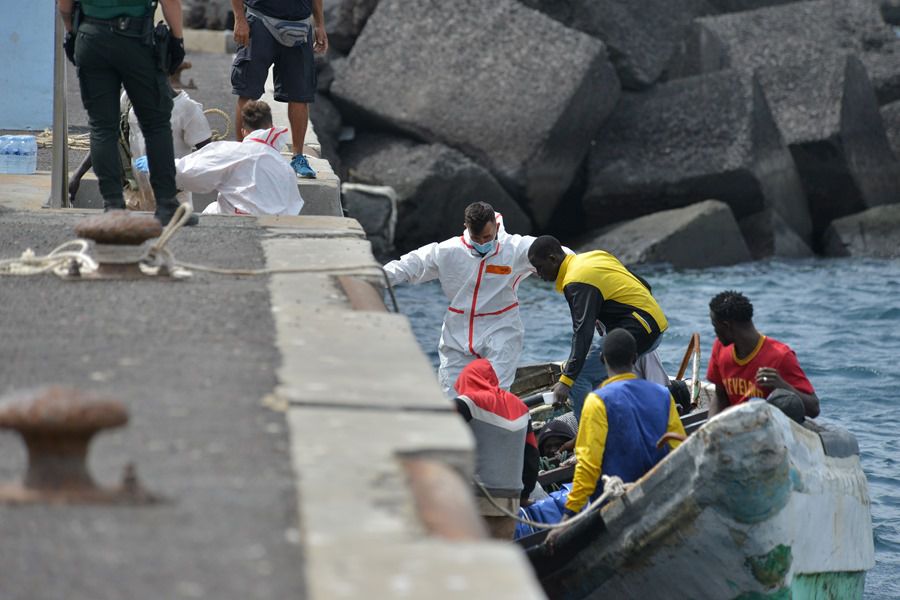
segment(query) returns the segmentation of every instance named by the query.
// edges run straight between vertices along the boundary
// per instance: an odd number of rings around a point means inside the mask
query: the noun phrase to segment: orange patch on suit
[[[487,273],[497,274],[504,275],[508,275],[512,273],[511,267],[506,265],[487,265],[486,270]]]

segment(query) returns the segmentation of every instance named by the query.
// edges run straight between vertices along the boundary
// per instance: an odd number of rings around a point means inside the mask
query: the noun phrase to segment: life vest
[[[605,403],[608,431],[601,468],[602,474],[619,476],[626,483],[635,482],[667,455],[668,446],[658,449],[655,444],[667,431],[671,400],[668,388],[637,378],[613,382],[593,392]],[[598,481],[594,497],[602,493],[602,483]]]
[[[82,10],[86,16],[99,19],[112,19],[118,17],[140,17],[151,15],[155,5],[155,1],[149,0],[81,0],[81,4]]]

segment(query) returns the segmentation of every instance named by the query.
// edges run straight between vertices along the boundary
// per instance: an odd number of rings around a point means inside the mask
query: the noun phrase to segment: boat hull
[[[854,439],[848,434],[820,434],[799,426],[765,402],[750,402],[716,416],[640,480],[622,497],[607,504],[595,519],[587,519],[564,531],[553,550],[542,544],[527,551],[550,598],[698,598],[721,599],[782,598],[861,598],[866,571],[874,565],[874,550],[867,487]]]

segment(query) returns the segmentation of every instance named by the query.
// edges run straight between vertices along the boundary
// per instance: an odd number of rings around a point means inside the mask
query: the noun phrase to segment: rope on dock
[[[67,137],[67,148],[75,150],[90,150],[90,134],[86,132],[78,134],[69,134]],[[39,148],[52,148],[52,143],[53,135],[51,129],[46,129],[35,136]]]
[[[244,276],[255,276],[277,274],[328,273],[377,270],[377,276],[383,278],[390,291],[395,312],[400,312],[386,273],[379,265],[373,263],[341,266],[317,266],[247,269],[234,269],[215,267],[178,261],[166,245],[189,219],[193,211],[189,204],[183,202],[178,208],[158,239],[147,250],[139,261],[154,274],[171,274],[185,269],[225,275]],[[81,239],[66,241],[46,255],[38,256],[29,247],[19,257],[11,259],[0,259],[0,276],[7,275],[27,276],[51,272],[61,277],[68,277],[75,269],[82,274],[97,270],[100,265],[88,254],[89,241]],[[69,250],[69,246],[77,246],[77,250]]]
[[[210,140],[215,141],[227,139],[232,132],[232,121],[228,114],[222,110],[217,108],[208,108],[203,111],[205,115],[215,115],[220,117],[224,120],[225,126],[225,130],[221,133],[215,129],[211,129],[212,135]],[[90,132],[71,134],[67,135],[67,148],[74,150],[90,150]],[[35,136],[39,148],[52,148],[53,144],[53,135],[51,129],[45,129]]]
[[[0,259],[0,275],[35,275],[50,272],[62,277],[67,275],[73,262],[78,263],[78,268],[84,271],[96,270],[99,266],[87,252],[88,244],[87,240],[78,239],[65,242],[46,255],[36,255],[31,248],[26,249],[18,258],[10,259]],[[71,246],[76,246],[78,249],[67,249]]]
[[[222,110],[217,108],[208,108],[203,111],[205,116],[211,114],[219,116],[225,121],[225,129],[224,133],[219,133],[216,129],[211,129],[212,134],[211,139],[213,141],[220,141],[228,138],[232,131],[232,123],[229,115]]]

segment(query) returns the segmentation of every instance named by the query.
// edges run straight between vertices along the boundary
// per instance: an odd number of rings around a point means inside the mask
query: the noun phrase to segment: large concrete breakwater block
[[[673,60],[673,74],[693,75],[731,68],[745,71],[815,60],[836,53],[861,53],[879,48],[895,38],[871,0],[812,0],[732,14],[705,17],[696,19],[681,56]]]
[[[815,233],[821,233],[833,219],[860,211],[868,207],[900,201],[900,167],[890,147],[873,90],[863,65],[856,56],[824,55],[813,61],[782,67],[759,70],[759,77],[777,124],[794,158],[807,197]]]
[[[895,156],[900,157],[900,100],[881,107],[880,111],[888,139]]]
[[[538,226],[546,225],[588,150],[589,140],[619,99],[619,83],[602,42],[565,26],[512,0],[441,2],[434,0],[381,0],[349,55],[346,65],[337,72],[330,91],[348,117],[393,127],[429,142],[441,142],[462,152],[491,171],[508,191],[526,202],[528,210]]]
[[[476,201],[486,201],[503,214],[505,225],[510,233],[525,234],[531,232],[531,222],[524,212],[488,171],[459,152],[440,143],[422,144],[405,138],[382,134],[366,134],[345,145],[343,156],[351,182],[391,186],[397,192],[397,237],[394,241],[396,247],[404,253],[427,243],[459,235],[463,228],[463,215],[466,205]]]
[[[750,261],[752,257],[731,210],[725,203],[715,200],[707,200],[686,207],[659,212],[605,228],[579,247],[579,251],[604,249],[615,255],[627,265],[658,263],[668,263],[677,268],[702,268],[727,265]]]
[[[730,13],[748,11],[773,6],[788,4],[797,0],[705,0],[707,4],[711,6],[715,12],[722,13]]]
[[[597,137],[588,161],[589,181],[582,203],[591,225],[601,226],[662,210],[681,207],[710,198],[725,201],[739,221],[762,212],[776,212],[801,239],[808,240],[811,231],[809,214],[793,161],[779,134],[756,77],[732,71],[683,79],[659,85],[649,92],[626,95]],[[754,236],[754,228],[744,232]]]
[[[568,26],[600,39],[607,45],[610,56],[624,88],[635,90],[646,88],[658,79],[681,41],[694,17],[710,13],[711,7],[702,0],[595,0],[521,0],[525,5],[540,11]]]
[[[224,30],[228,24],[231,7],[230,0],[182,0],[183,19],[186,27],[198,29]]]
[[[895,41],[874,49],[861,55],[861,59],[866,68],[880,104],[884,105],[895,101],[900,100],[900,41]]]
[[[396,193],[391,187],[362,184],[344,183],[341,188],[342,194],[342,203],[347,216],[358,221],[372,246],[372,253],[377,257],[389,256],[393,251],[393,243],[396,225],[397,199]]]
[[[324,16],[330,45],[343,53],[349,52],[373,11],[377,7],[379,0],[327,0],[324,4]]]
[[[831,223],[824,236],[823,253],[829,256],[842,256],[888,258],[900,258],[900,203],[872,208],[856,214],[837,219]]]
[[[776,5],[785,4],[795,0],[642,0],[638,2],[631,0],[519,0],[525,5],[540,11],[570,27],[602,40],[606,45],[623,87],[630,90],[644,89],[657,81],[684,40],[694,18],[715,14],[745,11]]]
[[[891,28],[884,22],[876,4],[870,0],[812,0],[735,14],[712,16],[697,19],[680,51],[673,60],[669,76],[689,76],[730,67],[748,71],[813,61],[836,54],[853,54],[859,56],[865,65],[874,86],[880,105],[900,99],[900,44]]]

